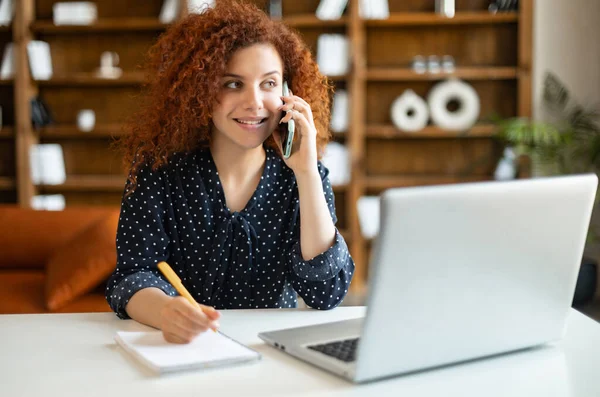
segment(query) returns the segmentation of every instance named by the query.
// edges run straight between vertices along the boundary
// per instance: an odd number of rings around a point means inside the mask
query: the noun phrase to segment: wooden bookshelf
[[[36,82],[39,87],[82,86],[90,86],[107,87],[129,85],[137,86],[143,83],[144,74],[131,72],[129,73],[123,73],[123,75],[118,78],[100,78],[92,73],[74,73],[67,76],[54,76],[48,80],[37,80]]]
[[[310,14],[300,15],[296,15],[288,16],[284,17],[283,22],[292,27],[297,28],[311,28],[334,27],[345,27],[348,22],[347,18],[343,17],[339,19],[333,20],[323,20],[319,19],[312,13]]]
[[[9,190],[14,190],[16,187],[16,183],[14,179],[15,178],[4,177],[0,177],[0,191]]]
[[[487,10],[489,0],[458,0],[455,18],[445,18],[434,13],[432,0],[388,0],[391,16],[384,20],[364,20],[359,17],[358,0],[350,0],[343,17],[337,20],[320,20],[314,15],[320,0],[283,0],[283,22],[298,31],[316,56],[318,36],[325,33],[341,33],[350,37],[351,70],[347,75],[329,77],[335,88],[346,89],[350,96],[349,131],[333,134],[335,140],[346,145],[351,157],[352,178],[346,186],[334,186],[339,228],[349,244],[357,268],[351,290],[363,294],[368,277],[370,241],[361,235],[356,203],[361,196],[377,194],[387,188],[490,180],[499,155],[494,126],[485,122],[492,116],[531,116],[531,84],[533,0],[521,0],[519,12],[491,14]],[[55,26],[52,21],[53,0],[19,0],[14,23],[9,27],[0,27],[0,43],[15,42],[17,67],[14,80],[0,80],[0,99],[5,127],[0,132],[0,202],[14,202],[28,207],[34,194],[64,193],[68,206],[83,204],[119,205],[125,180],[119,157],[111,147],[112,139],[123,134],[125,117],[135,110],[143,76],[138,69],[145,52],[168,26],[157,20],[164,0],[110,0],[98,3],[98,22],[88,26]],[[480,98],[481,110],[478,123],[466,131],[450,132],[431,124],[416,133],[404,133],[391,123],[390,108],[394,100],[409,88],[424,98],[436,83],[451,77],[461,79],[473,86]],[[34,186],[30,178],[28,153],[30,146],[38,142],[61,143],[65,154],[66,183],[55,186]],[[51,46],[54,76],[48,81],[34,81],[29,74],[26,44],[35,39],[47,41]],[[452,55],[457,67],[452,73],[418,74],[411,69],[411,61],[417,56]],[[124,74],[118,79],[100,79],[94,76],[102,51],[117,51]],[[55,124],[38,130],[32,128],[29,101],[37,94],[49,104]],[[76,126],[76,116],[80,109],[93,109],[96,114],[96,128],[90,132],[80,132]],[[266,9],[267,0],[251,0]]]
[[[56,25],[51,21],[36,21],[31,25],[31,29],[34,33],[41,34],[71,34],[94,33],[106,32],[115,33],[139,32],[140,31],[164,31],[168,25],[162,23],[156,18],[146,18],[124,17],[122,18],[102,19],[90,25]]]
[[[116,123],[117,124],[106,124],[96,125],[92,131],[86,132],[81,131],[76,125],[58,125],[45,127],[38,130],[39,137],[43,140],[53,140],[76,139],[82,140],[91,139],[98,139],[115,138],[125,134],[124,125]]]
[[[454,72],[448,73],[443,72],[437,73],[417,73],[408,68],[370,68],[366,73],[365,79],[372,81],[429,81],[444,80],[450,78],[456,78],[470,80],[504,80],[517,79],[519,70],[515,67],[459,67]]]
[[[488,138],[494,136],[496,129],[494,125],[481,123],[475,126],[469,130],[465,131],[448,131],[436,126],[428,126],[417,132],[412,133],[400,131],[394,125],[368,125],[366,129],[366,134],[367,138],[389,139],[425,139],[456,138]]]
[[[37,185],[43,192],[52,193],[79,192],[122,192],[125,185],[125,177],[117,175],[69,175],[65,183],[57,185]]]
[[[482,24],[497,24],[516,23],[519,18],[519,14],[515,12],[492,14],[486,11],[471,12],[464,11],[457,12],[453,18],[449,18],[438,15],[432,12],[419,12],[391,13],[389,18],[385,19],[366,20],[367,27],[384,27],[425,26],[453,25]]]
[[[468,175],[463,176],[459,175],[446,175],[442,174],[438,175],[394,175],[390,176],[380,175],[367,177],[366,188],[373,191],[379,191],[391,188],[400,187],[406,187],[450,184],[487,181],[492,178],[488,176]]]

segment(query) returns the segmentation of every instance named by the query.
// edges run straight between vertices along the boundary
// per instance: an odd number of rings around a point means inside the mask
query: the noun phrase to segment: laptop
[[[380,230],[372,251],[366,314],[364,318],[260,333],[260,339],[288,354],[357,383],[365,382],[525,349],[561,339],[572,301],[595,198],[598,181],[595,174],[542,178],[389,189],[380,195]]]

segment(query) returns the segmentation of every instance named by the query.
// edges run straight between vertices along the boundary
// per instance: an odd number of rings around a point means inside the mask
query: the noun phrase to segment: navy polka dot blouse
[[[227,208],[223,191],[210,150],[205,149],[189,154],[176,154],[165,167],[153,172],[148,166],[141,168],[136,189],[122,201],[117,237],[117,266],[107,283],[106,298],[110,306],[120,318],[128,318],[125,308],[130,298],[141,289],[151,287],[159,288],[173,297],[178,293],[162,276],[155,265],[165,260],[179,276],[185,286],[198,302],[221,309],[264,308],[289,308],[297,306],[297,294],[311,307],[318,309],[330,309],[339,305],[346,294],[354,271],[354,264],[345,241],[337,229],[334,243],[328,250],[309,260],[303,260],[300,249],[300,210],[298,189],[294,175],[275,151],[267,149],[266,163],[258,187],[244,209],[239,212],[232,212]],[[333,221],[337,221],[332,190],[328,177],[328,170],[319,162],[318,167],[327,201]]]

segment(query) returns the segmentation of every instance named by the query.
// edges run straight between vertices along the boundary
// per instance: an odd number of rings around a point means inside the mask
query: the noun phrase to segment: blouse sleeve
[[[341,303],[348,290],[354,270],[354,262],[350,255],[348,246],[336,226],[335,240],[332,246],[324,252],[309,260],[304,260],[301,253],[300,242],[300,222],[297,218],[296,225],[296,231],[297,240],[293,243],[290,255],[292,286],[308,306],[316,309],[325,310],[334,308]],[[337,223],[333,191],[328,176],[329,170],[319,162],[319,172],[321,176],[325,196],[333,222]]]
[[[152,171],[148,165],[140,169],[137,179],[137,186],[130,195],[124,194],[121,205],[120,217],[117,232],[117,259],[116,268],[108,281],[106,289],[106,298],[111,308],[119,317],[124,319],[128,318],[125,308],[132,296],[141,289],[152,287],[159,288],[167,294],[172,296],[176,295],[175,289],[160,276],[157,265],[160,261],[167,261],[169,256],[168,248],[170,239],[165,230],[164,224],[167,212],[167,204],[164,180],[162,176],[162,171]],[[127,182],[125,194],[131,189],[131,184]]]

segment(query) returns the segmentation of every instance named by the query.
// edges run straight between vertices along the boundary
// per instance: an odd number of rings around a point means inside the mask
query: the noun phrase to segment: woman
[[[218,327],[219,309],[296,307],[298,293],[309,307],[328,310],[339,305],[347,292],[354,268],[346,243],[334,225],[337,219],[327,170],[318,159],[328,139],[330,87],[299,37],[282,24],[271,20],[255,6],[219,0],[215,8],[187,17],[167,31],[150,50],[146,102],[133,121],[131,131],[125,140],[125,162],[131,171],[125,188],[117,237],[117,266],[107,285],[106,299],[120,318],[131,318],[162,330],[167,341],[185,344],[205,330]],[[162,261],[169,263],[201,306],[197,309],[182,297],[160,275],[156,264]],[[292,156],[282,159],[279,127],[292,119],[295,123],[296,139]],[[283,81],[289,82],[290,96],[282,97]]]

